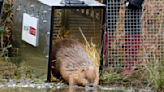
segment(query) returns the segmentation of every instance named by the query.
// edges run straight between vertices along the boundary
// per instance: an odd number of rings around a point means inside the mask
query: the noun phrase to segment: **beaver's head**
[[[92,86],[97,86],[98,81],[99,79],[98,80],[99,77],[98,70],[95,70],[97,69],[93,66],[88,66],[90,67],[82,67],[79,72],[78,75],[78,77],[77,84],[83,86],[89,86],[94,87]]]

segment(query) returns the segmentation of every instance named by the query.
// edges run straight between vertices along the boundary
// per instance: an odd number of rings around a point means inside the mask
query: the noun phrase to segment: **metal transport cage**
[[[164,1],[162,0],[132,0],[106,0],[107,10],[107,26],[108,30],[105,33],[104,48],[104,60],[103,62],[104,66],[110,67],[125,68],[135,67],[139,68],[143,66],[148,65],[161,64],[158,62],[163,62],[164,58],[164,28],[164,16],[163,18],[164,11],[163,4],[164,6]]]
[[[81,29],[89,42],[92,42],[96,44],[99,49],[99,54],[101,51],[101,41],[104,31],[103,33],[102,26],[104,25],[105,15],[105,5],[93,0],[14,0],[14,11],[13,9],[14,14],[13,37],[13,47],[18,48],[19,55],[20,55],[25,64],[33,69],[34,69],[36,75],[43,79],[47,77],[47,81],[50,81],[51,64],[52,56],[52,40],[58,38],[60,32],[61,33],[65,33],[70,32],[69,36],[73,37],[77,39],[81,42],[83,43],[85,42],[82,37],[79,31],[79,27]]]

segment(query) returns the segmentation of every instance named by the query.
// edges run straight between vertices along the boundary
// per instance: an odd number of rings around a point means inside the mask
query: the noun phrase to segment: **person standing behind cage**
[[[138,58],[137,56],[140,43],[141,31],[141,25],[140,20],[142,12],[142,4],[144,0],[127,0],[126,2],[126,6],[125,19],[124,24],[125,22],[125,33],[126,31],[125,36],[125,61],[126,59],[125,67],[135,66],[133,65],[137,64],[137,58]]]
[[[126,9],[124,18],[125,32],[125,43],[123,47],[125,50],[125,67],[133,66],[137,60],[137,56],[140,42],[141,26],[140,19],[142,11],[142,6],[143,0],[126,0],[124,4],[126,4]],[[104,50],[103,54],[105,58],[106,56],[107,58],[108,48],[111,48],[111,43],[113,38],[113,34],[116,29],[117,18],[118,18],[120,10],[120,4],[122,0],[108,0],[110,1],[104,0],[103,4],[107,4],[108,8],[109,8],[107,12],[110,15],[106,15],[108,16],[108,30],[109,31],[105,32],[104,41]],[[105,59],[102,66],[106,66],[107,63]],[[107,47],[108,45],[106,44],[109,44],[109,47]],[[110,64],[109,61],[108,64]],[[108,36],[109,34],[109,38]]]

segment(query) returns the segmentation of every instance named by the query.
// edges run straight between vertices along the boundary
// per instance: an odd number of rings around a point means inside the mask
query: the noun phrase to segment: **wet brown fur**
[[[54,76],[59,76],[61,75],[64,80],[70,84],[68,85],[77,85],[88,86],[86,85],[96,86],[98,85],[99,77],[99,73],[97,69],[93,63],[88,56],[81,43],[80,44],[77,40],[69,39],[65,39],[63,40],[54,41],[53,43],[52,54],[52,59],[57,61],[53,62],[54,69],[52,69],[52,73],[56,75]]]

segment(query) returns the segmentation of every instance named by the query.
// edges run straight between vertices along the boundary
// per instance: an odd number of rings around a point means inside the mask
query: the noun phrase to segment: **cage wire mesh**
[[[164,61],[164,9],[164,1],[162,0],[144,0],[143,4],[141,9],[131,9],[127,7],[127,3],[125,1],[127,0],[107,0],[107,18],[108,30],[105,34],[105,46],[104,55],[106,58],[104,61],[104,66],[124,68],[135,67],[139,68],[145,65],[149,65],[160,64],[160,62]]]
[[[89,9],[57,9],[55,10],[54,23],[54,34],[53,38],[56,39],[61,37],[58,36],[61,36],[65,38],[81,38],[77,40],[84,39],[81,36],[81,35],[78,28],[79,27],[81,28],[88,41],[93,40],[93,42],[96,37],[96,41],[98,41],[99,46],[101,41],[102,18],[102,9],[94,9],[93,8]]]
[[[62,10],[60,9],[56,9],[54,15],[54,19],[53,32],[53,39],[56,39],[60,36],[58,35],[61,31],[62,27],[61,23],[62,19]]]

